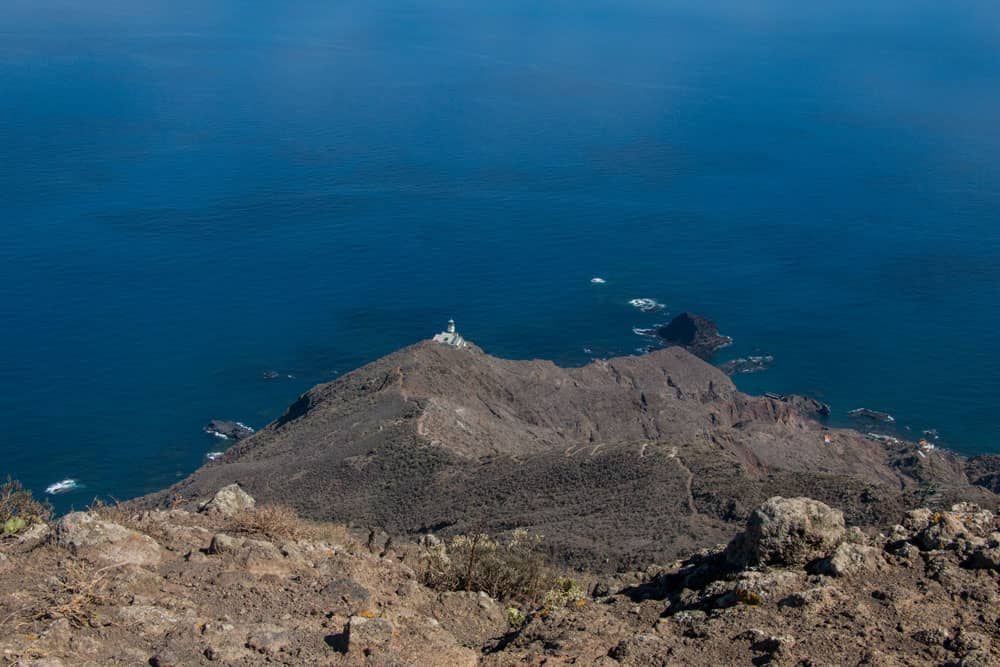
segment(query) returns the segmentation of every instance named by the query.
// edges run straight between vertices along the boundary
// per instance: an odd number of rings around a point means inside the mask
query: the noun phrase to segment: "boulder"
[[[249,636],[246,643],[246,647],[261,654],[274,657],[292,645],[292,638],[288,630],[274,625],[262,625],[254,630]]]
[[[963,523],[967,530],[973,535],[981,537],[986,537],[993,531],[995,524],[995,516],[992,511],[988,511],[973,503],[967,502],[964,502],[953,505],[949,513]]]
[[[326,584],[322,590],[324,596],[328,596],[332,605],[347,607],[349,613],[356,613],[362,610],[371,597],[370,591],[355,580],[347,577],[339,577]]]
[[[711,320],[689,312],[678,314],[669,324],[656,328],[657,335],[667,343],[681,346],[697,356],[706,359],[716,351],[731,344],[732,338],[719,334],[717,326]]]
[[[808,498],[791,498],[773,497],[753,512],[749,518],[746,531],[735,538],[726,549],[726,558],[731,564],[742,567],[752,565],[799,565],[828,555],[843,541],[845,534],[843,514],[821,502]]]
[[[860,571],[875,569],[878,562],[878,550],[871,547],[846,542],[839,545],[829,557],[824,559],[817,564],[816,569],[818,573],[836,577],[848,576]]]
[[[439,595],[432,613],[434,619],[463,645],[483,645],[493,637],[501,636],[507,628],[508,616],[505,608],[484,592],[446,592]]]
[[[159,544],[148,536],[115,523],[102,520],[88,512],[74,512],[62,517],[56,525],[54,537],[56,543],[71,550],[76,555],[90,559],[112,563],[129,563],[139,565],[155,565],[161,560],[161,550]]]
[[[223,533],[219,533],[214,535],[208,548],[208,553],[215,555],[235,552],[242,548],[245,540],[241,538],[236,538]]]
[[[922,530],[930,524],[934,516],[934,512],[927,508],[918,508],[906,512],[901,525],[906,529],[914,532]]]
[[[984,569],[1000,571],[1000,547],[983,547],[976,550],[967,561],[964,565],[972,569]]]
[[[934,515],[929,525],[917,534],[915,542],[922,550],[927,551],[950,548],[955,545],[959,536],[966,534],[966,526],[953,515],[947,512]]]
[[[220,514],[223,516],[230,517],[255,507],[255,499],[241,488],[237,482],[219,489],[211,500],[207,502],[199,509],[203,512]]]
[[[16,540],[19,545],[34,545],[39,543],[46,538],[50,534],[51,530],[48,524],[44,523],[33,523],[27,528],[16,535]]]
[[[350,618],[347,629],[347,643],[349,652],[369,652],[374,650],[387,648],[392,639],[393,631],[393,625],[387,620],[380,618],[371,618],[361,615],[357,615]]]

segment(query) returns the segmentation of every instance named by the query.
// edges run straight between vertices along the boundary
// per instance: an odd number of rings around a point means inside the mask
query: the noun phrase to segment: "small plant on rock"
[[[755,591],[743,588],[738,588],[736,591],[736,597],[738,602],[748,606],[757,607],[762,605],[764,601],[762,595]]]
[[[520,628],[526,623],[526,616],[518,607],[510,606],[505,611],[508,624],[511,628]]]
[[[0,486],[0,530],[3,536],[13,535],[36,523],[43,523],[52,519],[53,511],[48,502],[42,502],[35,500],[30,491],[23,488],[21,483],[8,477],[7,481]]]
[[[547,591],[543,599],[543,605],[550,608],[565,607],[584,598],[584,594],[575,581],[568,577],[558,577],[555,581],[553,587]]]

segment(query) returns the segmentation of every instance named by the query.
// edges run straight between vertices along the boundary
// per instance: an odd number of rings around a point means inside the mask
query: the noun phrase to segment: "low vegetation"
[[[334,524],[316,522],[301,518],[294,508],[284,505],[264,505],[245,510],[233,517],[232,528],[235,532],[262,536],[272,540],[322,540],[344,544],[348,544],[350,540],[345,527]]]
[[[3,536],[13,535],[22,531],[33,524],[46,522],[51,519],[53,512],[52,508],[47,501],[39,501],[35,499],[30,491],[23,488],[20,482],[9,477],[6,482],[0,485],[0,524]]]
[[[456,536],[449,541],[425,547],[422,577],[425,584],[437,590],[484,592],[496,599],[508,601],[512,605],[507,608],[508,621],[513,627],[522,624],[525,619],[524,609],[564,607],[582,598],[584,594],[573,579],[559,575],[550,565],[539,549],[540,537],[519,528],[507,536],[496,538],[482,533]]]

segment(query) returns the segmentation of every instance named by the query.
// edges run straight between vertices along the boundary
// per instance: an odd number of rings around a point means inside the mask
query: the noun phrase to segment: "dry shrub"
[[[86,509],[102,520],[112,522],[140,532],[144,532],[149,528],[142,512],[129,502],[122,502],[112,498],[110,503],[104,501],[96,497]]]
[[[324,539],[324,534],[339,534],[331,524],[317,524],[301,519],[295,509],[284,505],[264,505],[242,511],[232,519],[233,531],[264,536],[270,539],[288,539],[292,540],[307,539]]]
[[[326,522],[307,522],[309,531],[309,539],[320,541],[343,546],[348,551],[356,550],[360,547],[350,534],[348,530],[344,525]]]
[[[485,592],[495,599],[513,600],[532,605],[536,604],[552,586],[557,578],[537,548],[540,539],[519,528],[506,538],[495,539],[485,534],[455,536],[450,542],[427,547],[424,552],[423,582],[427,585],[438,590],[456,591],[460,590]]]
[[[56,619],[64,618],[77,627],[96,626],[100,623],[96,613],[96,607],[115,603],[109,592],[109,583],[108,576],[111,571],[124,564],[115,564],[92,570],[80,561],[71,560],[66,562],[64,573],[57,577],[60,586],[55,592],[45,596],[46,607],[34,616],[38,618]]]
[[[0,485],[0,536],[7,534],[13,534],[35,523],[43,523],[49,521],[53,515],[52,506],[46,501],[37,501],[29,490],[23,488],[20,482],[9,477],[6,482]]]

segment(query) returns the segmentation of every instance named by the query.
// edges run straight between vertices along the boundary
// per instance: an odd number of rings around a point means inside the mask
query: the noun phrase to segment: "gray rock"
[[[218,533],[213,536],[210,544],[207,552],[214,555],[235,552],[242,548],[245,540],[240,538],[236,538],[223,533]]]
[[[817,564],[816,571],[829,576],[840,577],[847,576],[859,571],[874,569],[877,563],[878,551],[871,547],[850,543],[841,543],[828,558],[824,559]]]
[[[915,641],[928,646],[942,646],[948,639],[948,635],[942,628],[925,628],[914,633],[912,637]]]
[[[735,538],[726,549],[726,559],[736,566],[761,565],[797,565],[827,556],[843,541],[845,534],[843,514],[818,501],[807,498],[790,498],[774,497],[767,501],[751,514],[746,531]]]
[[[27,528],[16,535],[16,542],[20,545],[38,544],[50,534],[51,530],[48,524],[44,523],[34,523]]]
[[[934,514],[930,509],[924,508],[918,508],[905,513],[902,525],[905,529],[914,532],[920,531],[928,526],[933,518]]]
[[[362,616],[352,616],[349,621],[347,631],[348,651],[353,652],[361,652],[376,649],[385,649],[391,643],[393,632],[393,626],[389,621],[379,618],[369,618]]]
[[[972,569],[979,569],[1000,570],[1000,548],[996,547],[983,547],[974,552],[965,564],[968,567]]]
[[[371,593],[363,586],[355,580],[345,577],[341,577],[330,582],[323,587],[323,593],[328,596],[336,603],[340,603],[349,607],[351,614],[361,610],[361,605],[368,601],[371,597]]]
[[[276,655],[284,649],[291,645],[291,638],[288,631],[276,626],[264,626],[254,631],[249,637],[246,644],[247,647],[261,654],[272,656]]]
[[[233,483],[218,490],[213,498],[200,508],[202,512],[220,514],[227,517],[231,517],[255,506],[255,499],[241,488],[238,483]]]
[[[127,563],[139,565],[153,565],[159,563],[161,556],[160,544],[148,536],[115,523],[101,520],[92,514],[84,512],[74,512],[65,516],[56,524],[55,535],[56,543],[71,550],[75,555],[96,560],[114,563]]]
[[[966,533],[966,529],[963,523],[949,513],[944,513],[933,516],[929,525],[918,533],[915,539],[916,544],[923,550],[927,551],[950,548],[955,545],[958,538]]]

